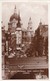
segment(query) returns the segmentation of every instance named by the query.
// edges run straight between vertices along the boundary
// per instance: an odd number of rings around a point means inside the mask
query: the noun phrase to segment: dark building
[[[48,41],[48,25],[44,24],[41,22],[40,22],[38,27],[35,32],[35,36],[37,37],[36,33],[37,35],[38,33],[38,39],[41,35],[41,38],[43,38],[43,42],[41,41],[41,42],[42,46],[41,44],[43,50],[41,51],[43,51],[42,55],[46,55],[45,52],[45,44],[46,38]],[[41,40],[42,39],[40,39],[37,41]],[[48,47],[48,46],[47,45],[47,47]]]
[[[1,28],[2,32],[2,54],[5,54],[6,47],[5,46],[6,41],[5,32],[5,25],[4,27],[2,22],[2,30]]]

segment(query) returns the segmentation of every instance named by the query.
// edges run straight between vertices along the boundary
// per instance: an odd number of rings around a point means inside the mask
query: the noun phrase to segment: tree
[[[35,47],[36,41],[35,43],[36,39],[35,41],[35,35],[32,39],[32,41],[29,47],[26,51],[25,54],[26,52],[27,56],[31,57],[35,55],[35,51],[37,51],[35,49],[36,45]]]

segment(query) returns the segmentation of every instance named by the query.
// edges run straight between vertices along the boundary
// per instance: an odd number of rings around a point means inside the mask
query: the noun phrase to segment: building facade
[[[24,48],[29,47],[26,45],[31,43],[31,39],[33,36],[32,24],[31,17],[29,20],[27,30],[23,30],[22,27],[21,19],[20,14],[20,13],[19,11],[17,15],[16,10],[16,5],[14,11],[14,12],[12,16],[10,18],[8,25],[8,32],[10,37],[9,44],[9,49],[10,47],[13,51],[16,50],[20,50],[22,48],[26,49]]]
[[[4,54],[6,49],[5,44],[6,44],[5,40],[6,42],[5,31],[5,25],[4,27],[2,22],[2,54]]]
[[[40,50],[42,49],[42,56],[45,55],[43,56],[48,55],[48,53],[46,54],[45,50],[46,52],[46,47],[48,51],[48,45],[47,47],[48,43],[48,25],[46,24],[44,24],[40,21],[39,25],[36,31],[34,32],[38,34],[37,35],[35,34],[36,37],[38,37],[38,42],[39,40],[41,49]],[[46,44],[47,41],[47,46]],[[40,37],[41,37],[41,38],[40,39]],[[43,41],[43,42],[42,43],[42,41]],[[39,46],[39,45],[38,44],[38,46]]]

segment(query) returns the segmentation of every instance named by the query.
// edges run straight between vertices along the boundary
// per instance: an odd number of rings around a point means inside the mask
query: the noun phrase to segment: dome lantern
[[[14,13],[16,13],[16,6],[15,4]]]

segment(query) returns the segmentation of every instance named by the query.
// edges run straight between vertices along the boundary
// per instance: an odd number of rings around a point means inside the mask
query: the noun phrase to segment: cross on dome
[[[14,13],[16,13],[16,6],[15,4]]]

